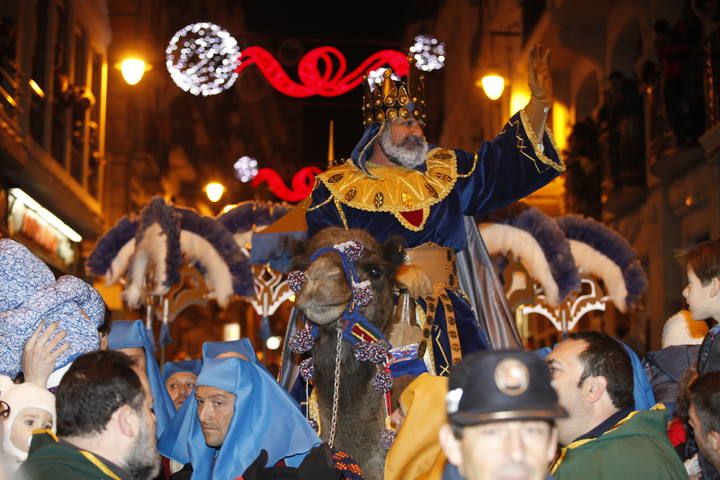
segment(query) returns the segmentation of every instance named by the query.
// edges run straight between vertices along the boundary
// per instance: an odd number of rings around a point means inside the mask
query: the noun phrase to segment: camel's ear
[[[386,261],[395,268],[397,268],[405,262],[405,239],[400,236],[392,236],[382,245],[382,254]]]

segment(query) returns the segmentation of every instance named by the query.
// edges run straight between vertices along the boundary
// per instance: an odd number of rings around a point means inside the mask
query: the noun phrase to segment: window
[[[52,156],[60,165],[65,166],[68,155],[68,145],[67,141],[70,118],[68,108],[71,95],[71,84],[69,74],[69,55],[67,37],[69,18],[67,8],[62,4],[56,4],[55,9],[56,14],[55,21],[54,56],[52,70],[52,79],[54,88],[52,110],[52,135],[50,149]]]
[[[48,39],[47,33],[48,29],[48,0],[38,0],[36,4],[35,27],[36,27],[32,69],[31,77],[29,81],[31,94],[30,109],[30,132],[32,137],[38,144],[43,145],[45,128],[44,124],[47,89]]]
[[[85,168],[84,159],[86,140],[86,119],[89,101],[86,96],[85,87],[87,80],[87,41],[85,33],[82,28],[77,27],[74,32],[74,70],[72,86],[72,103],[71,107],[72,113],[70,165],[70,173],[75,180],[82,185],[84,181],[83,177]]]
[[[90,121],[88,122],[89,164],[87,191],[95,198],[99,200],[100,184],[101,155],[100,136],[100,113],[102,109],[101,101],[102,97],[102,90],[103,58],[101,54],[94,52],[92,53],[91,74],[91,83],[90,88],[95,101],[94,105],[90,111]]]

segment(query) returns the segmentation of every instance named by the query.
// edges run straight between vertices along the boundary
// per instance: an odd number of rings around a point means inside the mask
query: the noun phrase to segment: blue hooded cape
[[[269,454],[268,464],[273,465],[283,458],[288,466],[298,466],[310,450],[322,442],[301,414],[296,404],[282,388],[263,370],[256,365],[238,358],[215,359],[205,358],[197,386],[212,386],[235,395],[234,414],[223,445],[218,449],[207,446],[199,422],[196,401],[186,402],[178,413],[184,417],[185,428],[177,430],[177,434],[163,435],[158,444],[159,451],[164,455],[184,463],[191,463],[193,468],[192,479],[232,479],[242,475],[264,448]],[[189,450],[189,458],[181,458],[183,450]],[[184,443],[187,447],[176,448]]]
[[[221,353],[234,352],[239,353],[245,356],[250,361],[257,365],[262,366],[255,352],[251,341],[247,338],[241,338],[240,340],[228,341],[204,342],[202,349],[202,358],[205,359],[218,357]]]
[[[163,382],[166,382],[173,374],[181,372],[186,372],[195,374],[197,376],[200,372],[202,364],[201,360],[189,360],[185,361],[166,362],[163,366],[162,371],[162,376]]]
[[[146,373],[153,397],[153,406],[157,427],[156,431],[159,438],[175,414],[175,408],[166,389],[163,379],[160,374],[158,364],[154,356],[154,349],[151,341],[147,334],[144,324],[141,320],[114,321],[108,340],[109,348],[113,350],[128,348],[144,348],[146,363]]]

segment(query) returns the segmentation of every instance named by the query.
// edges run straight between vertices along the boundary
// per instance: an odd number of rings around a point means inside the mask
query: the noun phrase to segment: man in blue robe
[[[421,81],[413,79],[416,69],[411,66],[407,82],[392,80],[390,70],[385,71],[382,83],[371,92],[367,84],[363,104],[363,121],[366,128],[362,138],[352,153],[352,160],[319,174],[306,215],[309,236],[328,226],[365,229],[381,242],[400,234],[407,242],[408,264],[418,266],[429,278],[433,288],[418,299],[425,311],[420,356],[428,349],[437,374],[447,375],[451,366],[459,362],[463,354],[490,348],[521,348],[522,344],[504,295],[472,217],[481,215],[520,199],[547,184],[565,169],[546,124],[547,115],[552,102],[552,81],[549,69],[549,52],[537,45],[530,53],[529,68],[530,101],[524,109],[512,116],[495,138],[482,144],[477,152],[428,146],[422,133],[426,118]]]
[[[282,461],[288,466],[297,467],[313,447],[320,444],[320,440],[302,415],[297,405],[266,371],[255,364],[240,358],[205,358],[197,383],[194,399],[186,403],[177,415],[183,415],[188,427],[170,438],[163,438],[158,445],[163,454],[187,463],[185,467],[172,478],[230,479],[239,477],[253,464],[264,449],[267,453],[267,460],[271,466]],[[187,450],[187,458],[179,458],[177,453]]]

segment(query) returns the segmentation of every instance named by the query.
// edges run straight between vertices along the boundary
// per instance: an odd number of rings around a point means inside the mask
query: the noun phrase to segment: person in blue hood
[[[156,431],[158,439],[167,426],[175,413],[175,408],[166,389],[159,370],[158,364],[154,356],[154,348],[143,323],[141,320],[129,321],[113,321],[112,329],[108,338],[109,348],[126,354],[134,360],[136,368],[136,373],[147,381],[153,398],[153,407],[157,426]]]
[[[174,435],[165,435],[159,443],[159,450],[166,456],[188,464],[170,478],[215,479],[233,479],[242,475],[265,450],[269,466],[281,462],[290,467],[299,466],[309,451],[321,443],[317,435],[302,415],[297,405],[266,371],[254,363],[240,358],[206,358],[197,382],[194,401],[186,402],[181,410],[188,427],[180,430]],[[186,450],[188,458],[180,458]]]
[[[162,376],[166,388],[175,408],[179,410],[187,398],[192,394],[202,365],[200,360],[189,360],[183,361],[166,362],[163,367]]]

